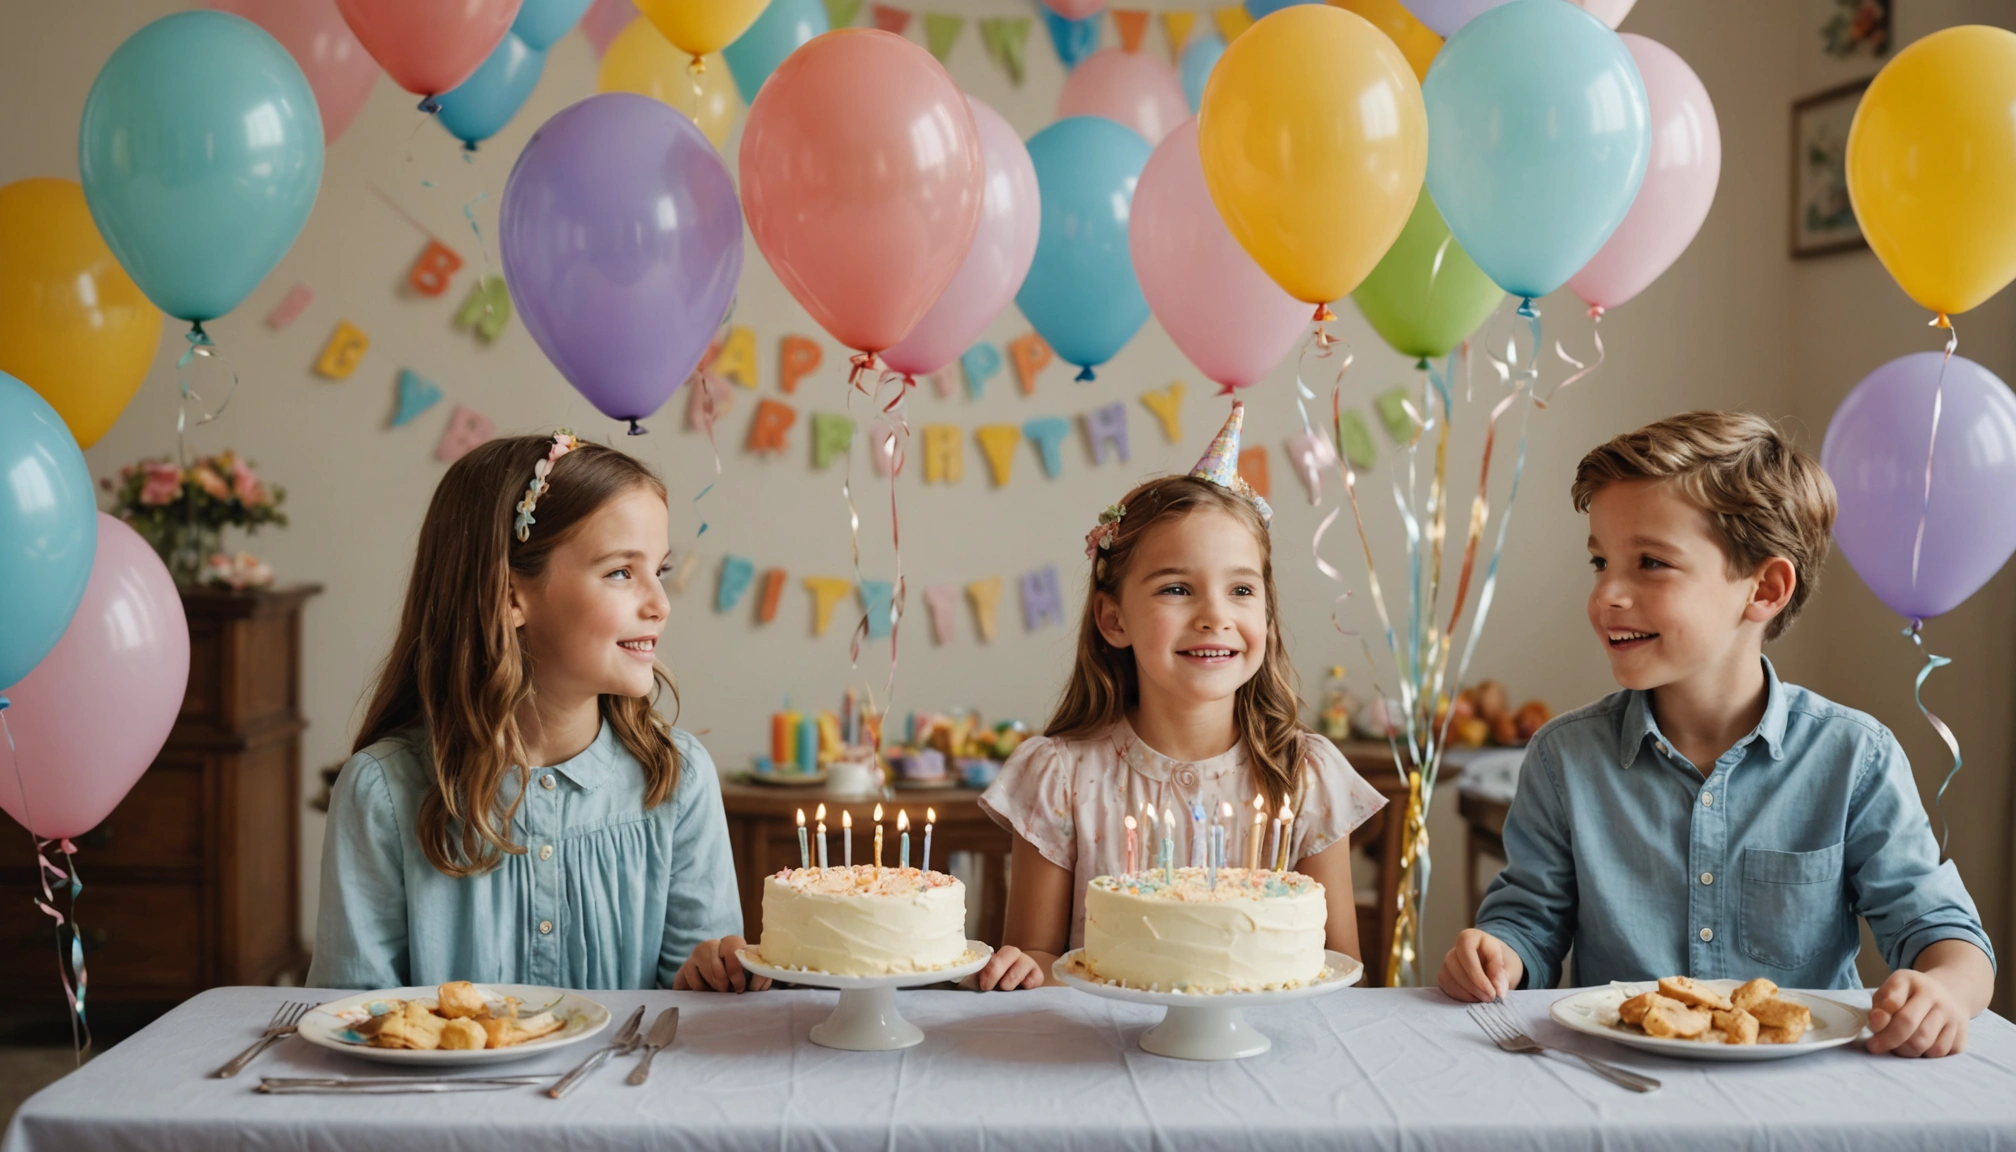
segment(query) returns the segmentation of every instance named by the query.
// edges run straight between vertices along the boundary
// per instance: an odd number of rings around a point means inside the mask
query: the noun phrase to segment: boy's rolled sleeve
[[[1572,840],[1557,765],[1544,735],[1530,746],[1502,832],[1508,864],[1493,881],[1480,906],[1475,926],[1506,943],[1519,955],[1525,970],[1521,988],[1550,988],[1559,984],[1561,962],[1570,944],[1577,900],[1577,882]]]
[[[1856,912],[1866,919],[1888,965],[1894,970],[1908,969],[1925,947],[1942,939],[1961,939],[1978,946],[1993,964],[1995,956],[1974,904],[1951,860],[1941,862],[1938,843],[1919,797],[1908,759],[1892,734],[1885,730],[1870,748],[1849,810],[1844,851],[1847,881]]]

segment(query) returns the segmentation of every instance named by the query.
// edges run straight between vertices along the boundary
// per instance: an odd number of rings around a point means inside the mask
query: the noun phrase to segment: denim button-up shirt
[[[1976,910],[1952,862],[1943,862],[1905,755],[1890,731],[1870,717],[1780,680],[1766,659],[1767,706],[1760,724],[1703,772],[1679,755],[1656,725],[1649,692],[1623,691],[1557,719],[1536,735],[1528,751],[1503,833],[1508,863],[1483,899],[1476,925],[1514,948],[1525,966],[1524,988],[1554,987],[1572,944],[1576,986],[1683,974],[1703,979],[1768,977],[1784,987],[1857,988],[1858,915],[1867,920],[1889,966],[1904,969],[1933,941],[1961,938],[1994,956]]]
[[[415,832],[420,805],[433,787],[431,754],[419,728],[371,745],[347,761],[334,788],[323,856],[316,948],[307,982],[313,987],[386,988],[461,980],[597,989],[666,988],[699,941],[741,933],[740,903],[718,778],[708,752],[687,733],[674,729],[681,778],[670,800],[646,810],[644,769],[605,722],[591,746],[564,763],[534,770],[509,834],[524,849],[483,874],[454,879],[434,869]]]

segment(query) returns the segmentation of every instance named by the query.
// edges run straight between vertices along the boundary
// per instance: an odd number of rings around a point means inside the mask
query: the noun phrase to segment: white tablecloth
[[[681,1032],[641,1089],[622,1083],[629,1064],[608,1066],[562,1102],[531,1089],[438,1096],[263,1096],[254,1091],[260,1075],[371,1075],[388,1069],[288,1040],[231,1082],[205,1078],[299,989],[233,988],[206,992],[25,1103],[0,1152],[79,1152],[94,1149],[425,1149],[431,1152],[618,1149],[1015,1149],[1480,1149],[1979,1149],[2016,1147],[2016,1026],[1990,1014],[1975,1020],[1967,1053],[1933,1062],[1871,1056],[1857,1046],[1774,1064],[1694,1064],[1637,1054],[1590,1039],[1591,1049],[1664,1080],[1664,1090],[1646,1097],[1623,1090],[1567,1061],[1499,1053],[1462,1011],[1431,990],[1353,990],[1247,1014],[1275,1043],[1269,1054],[1241,1061],[1201,1065],[1147,1055],[1133,1043],[1161,1010],[1111,1002],[1065,988],[988,995],[947,991],[899,993],[904,1014],[928,1033],[923,1045],[898,1053],[843,1053],[810,1044],[807,1031],[828,1013],[833,992],[775,991],[738,997],[668,992],[598,994],[620,1020],[635,1004],[682,1006]],[[1545,1018],[1553,993],[1515,993],[1512,1004],[1542,1041],[1578,1042]],[[492,1067],[493,1072],[562,1071],[580,1051]]]

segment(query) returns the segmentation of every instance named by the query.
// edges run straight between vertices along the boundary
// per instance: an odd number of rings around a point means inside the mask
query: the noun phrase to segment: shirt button
[[[556,786],[555,778],[551,774],[541,777],[541,786],[548,791],[554,790]]]
[[[539,851],[539,856],[542,861],[549,860],[553,854],[553,847],[549,844],[541,847]]]
[[[1700,930],[1699,935],[1700,939],[1704,942],[1711,942],[1714,934],[1712,929],[1704,927]]]
[[[1663,755],[1671,755],[1671,749],[1669,745],[1662,741],[1657,745],[1659,752]]]
[[[550,934],[553,929],[552,921],[541,921],[538,927],[541,934]],[[1706,930],[1704,930],[1704,939],[1705,935]]]
[[[1701,795],[1701,801],[1704,806],[1712,806],[1712,793],[1704,791]]]
[[[1713,875],[1709,872],[1703,872],[1700,876],[1700,882],[1704,885],[1712,885],[1713,881]]]

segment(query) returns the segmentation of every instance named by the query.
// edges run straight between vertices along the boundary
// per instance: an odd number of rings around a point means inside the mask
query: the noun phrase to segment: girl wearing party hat
[[[1385,803],[1331,744],[1302,726],[1294,673],[1280,637],[1269,535],[1270,508],[1236,472],[1244,404],[1235,401],[1229,419],[1191,473],[1148,481],[1102,512],[1086,539],[1090,578],[1074,669],[1043,736],[1023,743],[979,804],[1014,836],[1013,858],[1004,943],[976,978],[982,990],[1040,987],[1059,954],[1082,945],[1086,885],[1095,876],[1128,873],[1126,821],[1132,817],[1141,851],[1134,868],[1153,868],[1153,844],[1172,817],[1178,828],[1176,865],[1186,864],[1197,821],[1224,824],[1229,805],[1234,865],[1243,865],[1256,811],[1270,830],[1285,806],[1293,818],[1275,858],[1324,884],[1329,902],[1326,948],[1359,956],[1347,836]]]

